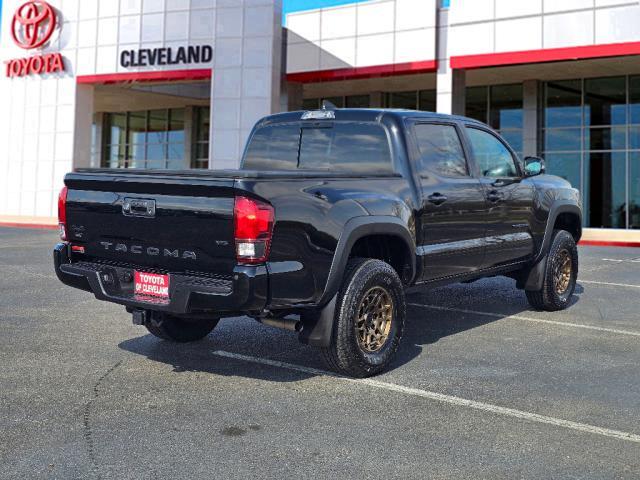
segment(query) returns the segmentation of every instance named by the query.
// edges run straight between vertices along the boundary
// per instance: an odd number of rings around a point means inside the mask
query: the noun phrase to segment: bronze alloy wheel
[[[555,289],[558,295],[563,295],[568,289],[570,284],[572,271],[572,261],[568,250],[564,249],[559,252],[554,264],[553,276]]]
[[[389,337],[393,319],[393,301],[389,292],[381,287],[377,286],[370,289],[363,297],[358,310],[356,322],[356,329],[359,345],[362,350],[367,353],[375,353],[382,349]]]

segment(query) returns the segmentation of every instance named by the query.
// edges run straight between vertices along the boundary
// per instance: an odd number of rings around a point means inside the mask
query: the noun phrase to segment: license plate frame
[[[135,270],[134,273],[134,292],[136,296],[147,297],[151,297],[155,299],[169,300],[170,296],[170,276],[167,274],[160,274]]]

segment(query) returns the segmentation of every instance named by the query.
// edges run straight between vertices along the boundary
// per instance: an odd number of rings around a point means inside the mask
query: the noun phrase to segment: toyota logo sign
[[[11,25],[11,35],[15,43],[22,49],[31,50],[39,48],[49,42],[57,26],[56,10],[44,0],[30,0],[22,5],[15,11]],[[42,54],[36,53],[24,58],[5,60],[5,75],[9,78],[59,73],[66,70],[64,61],[60,52]]]
[[[25,3],[17,9],[12,21],[11,28],[11,34],[14,41],[18,46],[24,49],[34,49],[42,46],[49,41],[56,27],[57,20],[55,11],[47,2],[40,0],[32,0]]]

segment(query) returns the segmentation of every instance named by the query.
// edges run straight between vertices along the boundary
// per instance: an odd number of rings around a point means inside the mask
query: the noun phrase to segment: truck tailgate
[[[94,173],[75,173],[67,175],[65,182],[68,189],[67,200],[67,240],[84,248],[88,260],[110,261],[174,272],[198,272],[230,275],[236,263],[235,256],[233,213],[235,190],[235,180],[231,174],[221,178],[210,175],[205,176],[174,173],[124,172],[113,173],[98,172]]]

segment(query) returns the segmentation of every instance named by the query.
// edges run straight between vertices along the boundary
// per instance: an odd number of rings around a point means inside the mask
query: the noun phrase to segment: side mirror
[[[525,157],[524,161],[524,165],[525,175],[528,177],[544,174],[546,170],[544,160],[538,157]]]

